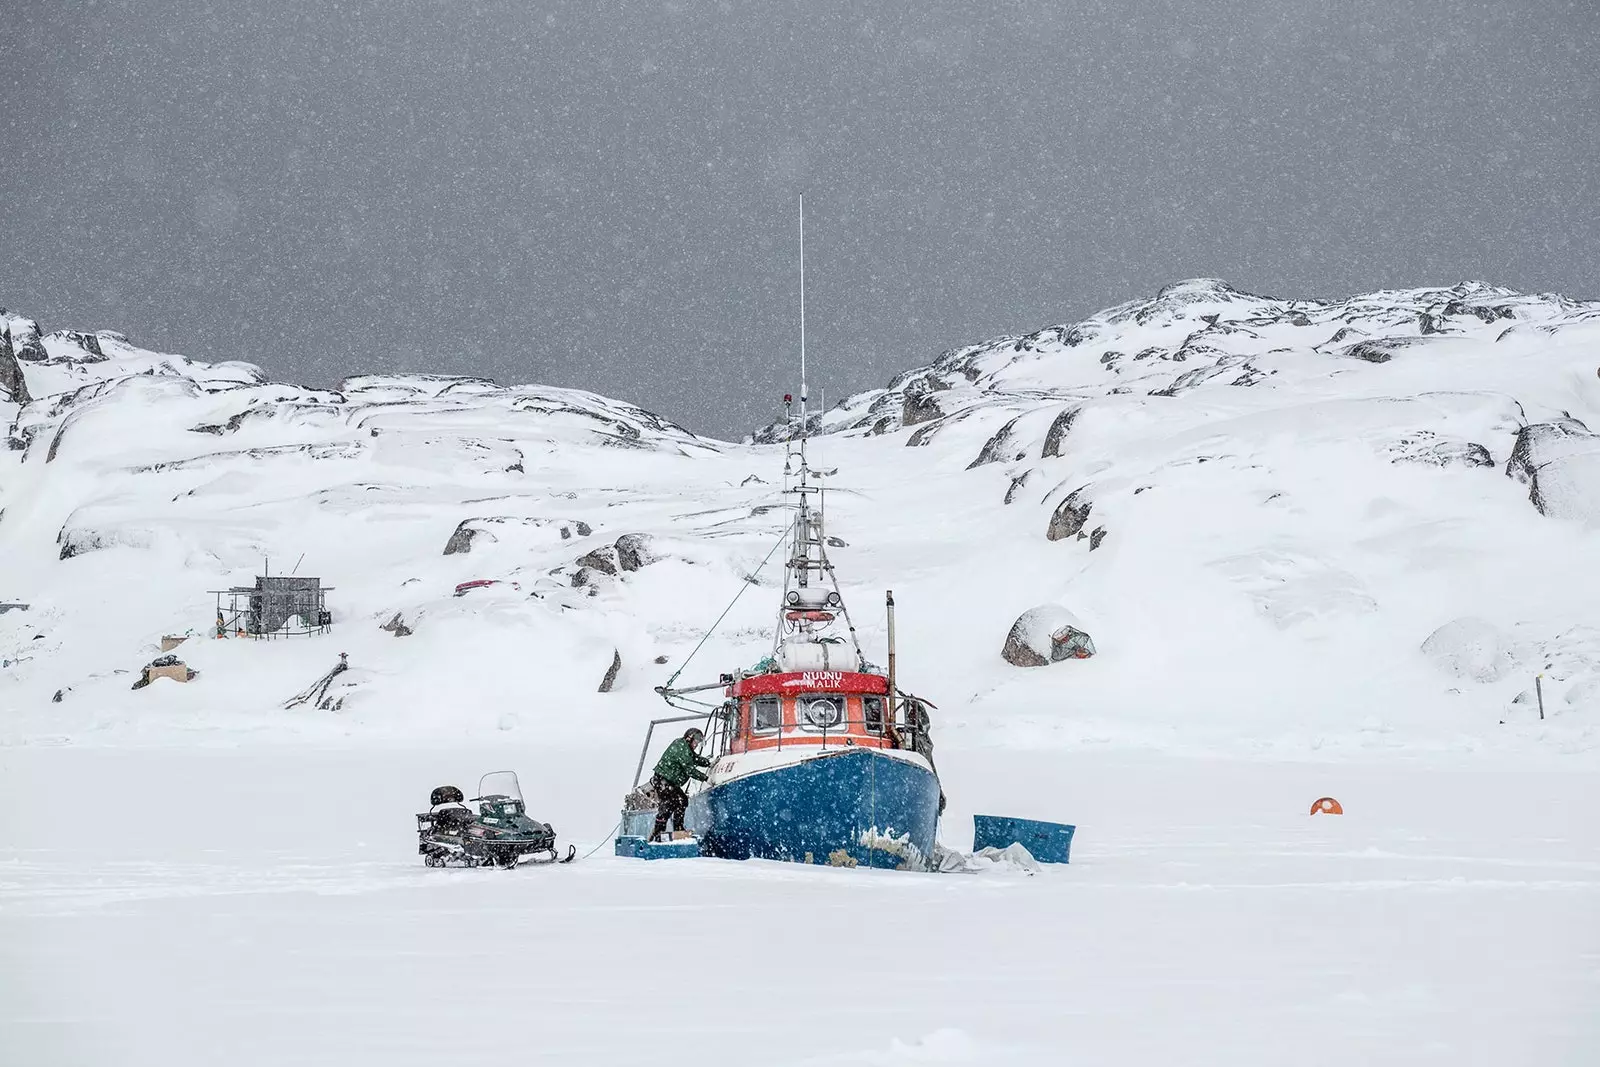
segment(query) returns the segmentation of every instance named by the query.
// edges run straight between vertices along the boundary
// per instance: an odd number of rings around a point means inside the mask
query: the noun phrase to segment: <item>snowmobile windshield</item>
[[[481,777],[478,787],[476,797],[504,796],[520,802],[524,799],[515,771],[505,770],[487,773]]]

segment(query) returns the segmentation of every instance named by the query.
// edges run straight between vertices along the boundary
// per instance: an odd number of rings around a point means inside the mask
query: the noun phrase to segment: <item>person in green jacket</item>
[[[669,820],[679,829],[685,829],[684,823],[688,799],[684,787],[691,778],[705,782],[708,776],[701,768],[711,766],[711,761],[699,755],[698,750],[704,739],[704,733],[698,728],[691,728],[668,746],[654,768],[651,786],[657,797],[657,813],[651,839],[658,837],[666,830]]]

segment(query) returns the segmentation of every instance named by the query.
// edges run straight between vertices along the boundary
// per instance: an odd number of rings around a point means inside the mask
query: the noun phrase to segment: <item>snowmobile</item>
[[[428,867],[468,867],[493,866],[509,870],[527,856],[530,863],[571,862],[575,857],[575,846],[569,845],[564,858],[557,848],[554,828],[527,816],[516,773],[507,770],[485,774],[479,781],[478,795],[469,802],[479,806],[476,813],[468,806],[461,790],[451,785],[436,787],[430,795],[430,811],[417,814],[419,851]]]

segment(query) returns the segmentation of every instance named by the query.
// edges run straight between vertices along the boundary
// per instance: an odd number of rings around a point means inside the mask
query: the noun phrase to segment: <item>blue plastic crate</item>
[[[670,842],[652,842],[642,837],[630,835],[619,835],[615,841],[615,852],[617,856],[647,860],[696,858],[700,856],[699,843],[696,838]]]
[[[1071,844],[1075,829],[1073,825],[1007,817],[975,815],[973,852],[987,847],[1004,848],[1013,843],[1021,843],[1039,862],[1068,864]]]

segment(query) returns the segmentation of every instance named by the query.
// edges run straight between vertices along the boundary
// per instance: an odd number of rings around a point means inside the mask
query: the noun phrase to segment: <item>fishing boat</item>
[[[929,703],[902,691],[896,682],[893,591],[886,593],[887,669],[872,665],[863,653],[827,549],[825,475],[810,466],[804,331],[804,222],[801,206],[801,382],[797,412],[793,394],[783,398],[789,427],[783,493],[794,513],[780,546],[787,548],[784,580],[769,654],[753,667],[722,673],[716,682],[679,688],[674,685],[683,668],[656,691],[684,714],[656,720],[650,726],[704,719],[708,780],[689,797],[685,828],[697,840],[699,854],[734,859],[758,858],[818,864],[925,869],[932,852],[943,799],[927,735]],[[652,737],[648,732],[621,829],[634,842],[648,836],[654,813],[651,798],[637,791]],[[721,703],[704,700],[721,689]],[[636,846],[625,854],[648,854]]]

